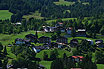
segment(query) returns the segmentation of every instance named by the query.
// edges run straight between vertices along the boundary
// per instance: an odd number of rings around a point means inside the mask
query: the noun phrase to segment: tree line
[[[11,16],[11,21],[14,22],[21,21],[23,15],[26,15],[30,13],[30,12],[34,12],[38,10],[41,14],[41,16],[45,17],[49,19],[62,18],[66,18],[81,17],[87,17],[98,16],[103,14],[104,8],[102,2],[103,4],[103,0],[84,0],[80,2],[82,3],[80,3],[75,0],[75,4],[69,6],[63,5],[56,5],[52,2],[58,1],[60,0],[11,0],[5,1],[7,0],[1,0],[0,3],[0,10],[8,10],[13,13],[12,18]],[[89,5],[84,5],[83,2],[89,2]],[[69,10],[71,11],[70,13],[67,11],[65,10]],[[72,0],[67,0],[70,1]]]

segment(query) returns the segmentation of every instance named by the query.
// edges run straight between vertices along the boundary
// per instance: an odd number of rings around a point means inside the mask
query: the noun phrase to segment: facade
[[[16,45],[25,44],[25,40],[23,39],[19,39],[18,37],[15,41],[15,43]]]
[[[71,35],[72,29],[72,27],[70,27],[66,29],[67,34],[70,35]]]
[[[67,44],[68,43],[68,39],[65,37],[60,36],[60,38],[59,36],[56,40],[57,43],[62,43]]]
[[[48,27],[44,26],[43,27],[44,31],[47,32],[55,32],[56,31],[56,27],[52,27],[46,26]]]
[[[71,58],[74,62],[78,62],[83,61],[83,58],[85,57],[81,56],[71,56]]]
[[[95,40],[96,46],[99,48],[104,48],[103,40]]]
[[[86,30],[84,29],[78,29],[78,31],[77,36],[82,37],[86,37]]]
[[[78,40],[76,39],[72,39],[70,42],[70,46],[73,47],[77,46],[78,44]]]
[[[15,43],[16,45],[25,44],[30,44],[30,40],[28,40],[17,38],[16,40],[15,38]]]
[[[87,39],[86,39],[89,43],[90,41],[90,45],[93,45],[94,44],[93,40]]]
[[[33,34],[29,34],[25,36],[26,39],[31,41],[32,42],[36,41],[34,40],[38,38]]]
[[[63,23],[62,22],[58,22],[55,26],[56,27],[62,27],[63,25]]]
[[[43,36],[39,38],[39,43],[51,43],[51,38],[49,37]]]

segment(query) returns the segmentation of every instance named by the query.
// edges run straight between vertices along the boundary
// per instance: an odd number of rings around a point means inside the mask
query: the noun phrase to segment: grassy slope
[[[50,68],[52,61],[41,61],[40,64],[41,64],[47,68],[47,69],[51,69]]]
[[[64,53],[66,53],[67,56],[71,56],[73,54],[65,50],[62,50],[58,49],[59,56],[57,57],[62,58]],[[44,51],[45,51],[48,53],[48,57],[50,57],[50,55],[49,55],[52,50],[43,50],[43,51],[42,51],[36,55],[37,58],[41,58],[42,60],[43,56]],[[43,65],[48,69],[50,69],[51,63],[53,61],[42,61],[39,63]]]
[[[41,17],[41,12],[40,14],[37,10],[35,13],[30,13],[29,15],[25,15],[22,17],[28,19],[32,17],[36,19],[43,19],[45,17]]]
[[[53,2],[57,5],[64,5],[69,6],[74,4],[76,2],[70,2],[62,0],[59,0],[59,2]]]
[[[97,64],[97,69],[104,69],[104,64]]]
[[[11,13],[7,10],[0,10],[0,20],[10,19],[12,14],[13,13]]]
[[[77,18],[62,18],[62,21],[64,21],[76,19]],[[55,22],[58,20],[56,19],[52,20],[47,20],[46,23],[50,23]]]

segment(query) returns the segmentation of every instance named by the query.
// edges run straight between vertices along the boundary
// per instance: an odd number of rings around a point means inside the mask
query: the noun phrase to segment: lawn
[[[70,2],[62,0],[59,0],[59,2],[53,2],[57,5],[64,5],[69,6],[75,4],[75,2]]]
[[[97,69],[104,69],[104,64],[97,64]]]
[[[13,41],[17,38],[24,38],[26,36],[24,35],[31,34],[35,34],[35,31],[29,31],[27,32],[23,32],[20,34],[15,34],[17,35],[12,34],[10,35],[4,34],[0,34],[0,36],[3,36],[0,38],[0,42],[4,45],[6,45],[10,43],[15,42]],[[49,36],[49,37],[53,34],[51,33],[38,32],[38,37],[43,36]]]
[[[49,58],[50,56],[50,52],[54,50],[52,49],[53,50],[49,49],[51,50],[43,50],[35,55],[37,56],[35,57],[43,59],[43,56],[44,52],[47,52]],[[71,55],[73,54],[68,51],[60,49],[57,50],[59,54],[59,56],[57,57],[62,58],[63,58],[63,54],[66,53],[67,56],[73,56]]]
[[[43,19],[45,17],[41,17],[41,12],[40,14],[37,10],[35,13],[31,13],[27,15],[24,15],[23,18],[26,18],[28,21],[28,19],[34,17],[32,18],[39,19]]]
[[[78,18],[62,18],[62,21],[73,20]],[[47,20],[46,23],[50,23],[55,22],[58,20],[56,19],[52,20]]]
[[[0,20],[10,19],[12,14],[12,13],[7,10],[0,10]]]
[[[39,63],[44,66],[48,69],[50,69],[50,68],[52,61],[43,61],[39,62]]]

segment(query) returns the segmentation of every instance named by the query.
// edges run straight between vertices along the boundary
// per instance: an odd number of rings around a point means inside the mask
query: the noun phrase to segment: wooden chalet
[[[51,38],[49,37],[43,36],[39,38],[39,43],[51,43]]]

